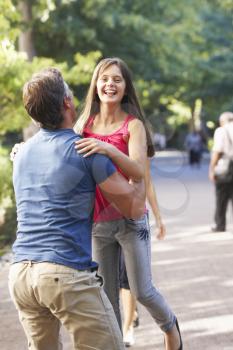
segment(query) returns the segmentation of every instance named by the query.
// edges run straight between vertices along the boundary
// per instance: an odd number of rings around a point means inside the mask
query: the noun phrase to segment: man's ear
[[[69,109],[71,106],[71,99],[68,97],[64,97],[63,101],[63,105],[65,109]]]

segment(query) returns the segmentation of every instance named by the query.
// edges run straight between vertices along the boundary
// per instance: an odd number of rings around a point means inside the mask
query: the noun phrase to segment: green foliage
[[[10,49],[0,52],[0,64],[1,68],[0,73],[0,109],[1,113],[0,124],[0,135],[3,135],[7,132],[12,131],[21,131],[30,122],[30,118],[27,115],[22,104],[22,89],[25,82],[30,78],[33,73],[49,66],[55,66],[60,69],[68,83],[77,88],[82,85],[87,84],[91,77],[92,72],[97,60],[100,56],[100,52],[90,52],[86,55],[76,54],[74,59],[75,63],[70,70],[66,62],[58,63],[53,59],[47,58],[35,57],[32,62],[27,62],[25,55],[17,52],[12,48],[8,48]],[[76,99],[77,105],[79,104],[78,98]]]
[[[85,55],[79,54],[81,53],[76,53],[74,56],[74,63],[75,63],[70,69],[65,72],[65,76],[67,80],[69,83],[75,85],[73,86],[89,85],[92,74],[97,61],[102,57],[100,56],[102,56],[100,51],[96,51],[94,52],[89,52]]]
[[[0,44],[1,42],[4,48],[5,45],[9,45],[10,42],[14,42],[16,39],[19,33],[19,26],[18,28],[20,18],[19,14],[16,9],[11,0],[2,0],[0,3]]]
[[[0,108],[1,112],[0,125],[0,134],[4,134],[8,131],[20,130],[24,127],[28,120],[25,117],[25,113],[22,104],[22,100],[21,96],[23,83],[28,73],[28,64],[23,56],[17,53],[12,49],[10,49],[0,53],[0,64],[1,68],[0,73]]]
[[[10,201],[13,197],[13,193],[11,177],[12,169],[12,165],[9,159],[9,155],[7,150],[2,148],[0,148],[0,168],[5,170],[0,172],[0,207],[4,200],[4,199],[8,198]]]
[[[9,153],[7,149],[0,148],[0,168],[5,170],[0,172],[0,178],[0,223],[2,220],[2,224],[0,226],[0,251],[4,247],[9,244],[14,240],[16,231],[16,212],[12,182],[11,177],[12,169],[12,165],[9,159]],[[4,216],[2,214],[5,212]]]
[[[71,85],[79,102],[84,96],[95,63],[100,57],[113,56],[119,56],[127,61],[133,72],[138,86],[142,104],[150,118],[156,124],[157,115],[166,110],[174,98],[192,109],[197,98],[203,99],[203,115],[206,120],[215,119],[222,110],[233,108],[231,69],[232,61],[232,20],[231,16],[232,2],[228,0],[178,0],[165,1],[139,0],[130,1],[122,0],[81,0],[77,1],[67,0],[41,0],[31,2],[33,15],[32,25],[34,34],[36,51],[39,57],[52,57],[56,65],[60,62],[66,62],[66,67],[62,70]],[[14,18],[17,11],[11,6],[10,19],[6,16],[8,22],[5,26],[5,34],[9,28],[9,23],[18,23]],[[22,73],[36,70],[41,65],[33,64],[31,69],[18,63],[18,67],[22,66]],[[17,85],[7,97],[6,101],[11,101],[17,87]],[[15,123],[18,127],[21,122],[21,117],[16,117]],[[16,65],[13,70],[18,79],[19,70]],[[12,1],[7,0],[2,2],[9,7]],[[14,31],[20,29],[14,25]],[[144,84],[143,90],[139,89]]]
[[[15,240],[16,234],[17,225],[16,216],[16,209],[15,205],[13,205],[6,208],[4,219],[4,223],[0,226],[0,256],[1,254],[1,250],[4,254],[5,250],[3,248],[7,246],[13,244],[11,243]]]

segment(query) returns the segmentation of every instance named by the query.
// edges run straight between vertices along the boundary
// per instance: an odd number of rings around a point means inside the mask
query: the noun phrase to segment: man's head
[[[61,128],[67,113],[68,111],[69,117],[74,123],[75,119],[75,109],[73,103],[73,96],[67,84],[65,83],[61,74],[56,68],[47,68],[38,73],[34,74],[30,80],[24,85],[23,92],[23,98],[24,106],[30,116],[44,128],[53,130]]]
[[[231,112],[225,112],[221,114],[219,118],[219,122],[221,126],[232,121],[233,121],[233,113]]]

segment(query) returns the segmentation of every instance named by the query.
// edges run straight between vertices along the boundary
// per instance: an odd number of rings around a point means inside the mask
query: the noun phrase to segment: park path
[[[161,242],[152,237],[152,268],[154,281],[169,302],[178,317],[184,340],[184,350],[233,350],[233,274],[232,270],[233,262],[233,221],[230,209],[228,215],[228,232],[215,234],[210,232],[214,207],[214,190],[207,177],[207,159],[200,169],[191,169],[187,166],[185,157],[181,154],[172,152],[159,155],[157,160],[152,162],[152,171],[163,216],[168,231],[166,240]],[[0,267],[0,350],[27,350],[26,342],[13,305],[9,297],[7,286],[7,275],[10,264],[6,263]],[[136,344],[130,349],[135,350],[163,350],[163,336],[146,310],[139,306],[140,320],[140,326],[135,330]],[[64,350],[72,350],[68,337],[64,333]],[[151,219],[152,231],[154,226]]]

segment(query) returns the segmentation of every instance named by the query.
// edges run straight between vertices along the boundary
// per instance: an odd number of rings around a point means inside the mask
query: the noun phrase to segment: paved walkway
[[[183,335],[184,345],[184,350],[233,350],[233,227],[230,223],[228,232],[216,234],[210,233],[209,229],[213,212],[214,200],[213,189],[207,178],[207,165],[203,166],[201,170],[196,169],[191,171],[187,166],[183,165],[183,170],[175,177],[164,179],[155,177],[158,195],[168,232],[166,240],[161,242],[152,239],[152,265],[154,281],[171,305],[178,317]],[[13,305],[10,300],[7,288],[8,263],[0,268],[0,350],[27,350],[26,342]],[[131,350],[164,350],[162,334],[149,315],[143,308],[139,306],[140,320],[140,325],[135,331],[136,343]],[[63,350],[73,350],[65,333],[64,338],[65,345]],[[232,223],[232,214],[228,212],[228,221]]]

